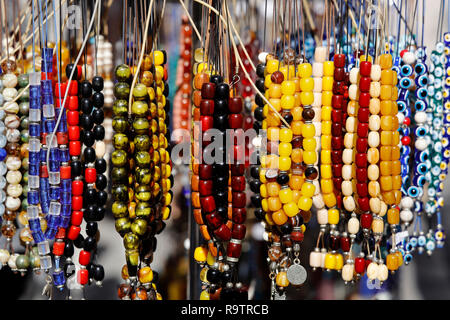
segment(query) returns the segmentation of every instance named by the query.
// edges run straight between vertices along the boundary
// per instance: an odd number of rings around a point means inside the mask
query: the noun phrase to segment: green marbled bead
[[[140,185],[137,189],[136,187],[135,194],[136,198],[140,201],[149,201],[151,197],[151,192],[149,187],[145,185]]]
[[[115,219],[123,218],[127,216],[128,214],[127,205],[125,202],[119,201],[114,201],[112,205],[112,212]]]
[[[24,170],[28,170],[29,164],[29,159],[28,157],[23,159],[22,160],[22,167]]]
[[[131,228],[131,224],[128,218],[124,217],[125,218],[120,218],[115,221],[115,226],[116,230],[122,237],[129,232]]]
[[[122,133],[115,133],[113,137],[113,144],[115,149],[118,150],[127,150],[129,146],[128,144],[129,144],[128,136]]]
[[[29,89],[27,88],[20,88],[18,91],[18,95],[22,94],[19,98],[18,100],[22,102],[27,101],[29,101]],[[22,93],[23,91],[23,95]]]
[[[29,120],[28,116],[22,116],[20,120],[20,127],[23,129],[28,129],[29,127]]]
[[[125,99],[129,98],[130,92],[130,86],[128,83],[124,82],[119,82],[115,84],[114,90],[114,94],[117,99]]]
[[[133,90],[133,96],[135,99],[136,100],[144,100],[147,96],[148,95],[147,88],[144,84],[140,83],[141,84],[136,84]]]
[[[19,255],[16,260],[16,265],[19,270],[26,270],[30,265],[30,260],[28,256],[26,255]]]
[[[143,236],[146,233],[147,229],[147,224],[146,220],[142,219],[135,219],[131,225],[131,231],[135,234],[139,236]]]
[[[148,104],[146,102],[142,101],[134,101],[131,108],[132,114],[136,116],[137,117],[143,117],[147,115],[149,108]]]
[[[112,193],[114,200],[119,201],[127,201],[128,199],[128,188],[123,184],[119,184],[112,187]]]
[[[22,144],[23,143],[28,143],[29,139],[29,133],[27,129],[23,129],[21,132],[20,136]]]
[[[128,127],[128,123],[125,117],[114,117],[112,123],[113,128],[115,132],[117,132],[122,133],[127,131]]]
[[[135,147],[137,151],[145,151],[150,149],[151,143],[150,139],[148,135],[144,134],[145,135],[139,135],[135,136],[134,141]]]
[[[40,260],[39,255],[32,254],[31,256],[30,254],[30,265],[31,265],[33,269],[40,269]]]
[[[123,82],[128,81],[128,80],[131,76],[131,70],[128,65],[122,64],[120,65],[118,65],[115,70],[115,75],[118,81],[122,81]]]
[[[19,112],[23,115],[28,115],[29,113],[29,101],[24,101],[19,104]]]
[[[111,159],[114,166],[119,167],[123,167],[127,165],[127,152],[123,150],[116,150],[112,152]]]
[[[136,217],[147,219],[150,216],[151,212],[151,208],[148,202],[138,202],[136,206],[135,211]]]
[[[112,170],[111,177],[112,175],[112,181],[114,184],[119,183],[121,183],[126,184],[128,181],[128,171],[126,167],[114,167]]]
[[[137,166],[142,167],[140,168],[147,167],[150,165],[151,157],[148,151],[140,151],[136,153],[135,158]]]
[[[128,112],[128,101],[124,99],[116,99],[113,106],[113,112],[115,116],[126,116]]]
[[[133,122],[133,127],[137,135],[138,134],[144,134],[148,133],[149,127],[150,129],[150,124],[147,118],[136,118]]]
[[[146,168],[137,168],[135,172],[135,176],[136,182],[140,184],[141,185],[149,185],[151,181],[151,173],[150,169]]]
[[[124,235],[123,241],[125,249],[129,250],[138,249],[139,245],[139,238],[136,234],[132,232],[129,232]]]
[[[26,211],[28,207],[28,203],[27,198],[24,198],[21,203],[21,209],[24,211]],[[23,188],[23,194],[26,194],[28,191],[28,187],[26,186],[24,187]]]
[[[17,78],[19,87],[22,88],[26,87],[29,83],[29,78],[28,74],[20,74]]]

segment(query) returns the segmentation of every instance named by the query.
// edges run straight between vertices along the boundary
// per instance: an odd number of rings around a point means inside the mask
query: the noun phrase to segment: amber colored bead
[[[391,205],[394,204],[395,200],[395,193],[392,191],[385,191],[387,192],[382,192],[382,196],[384,201],[387,205]]]
[[[203,84],[208,82],[209,80],[209,75],[205,73],[197,73],[194,78],[194,83],[195,89],[201,90]]]
[[[280,84],[284,81],[284,77],[283,73],[279,71],[274,71],[276,72],[272,73],[271,78],[272,83],[279,84]]]
[[[388,223],[392,225],[396,225],[399,224],[400,220],[399,215],[399,210],[396,208],[392,208],[388,210],[387,215]]]
[[[383,54],[379,56],[379,63],[381,67],[383,70],[387,69],[391,69],[392,67],[392,55],[388,54]]]
[[[380,174],[383,176],[390,176],[392,171],[392,166],[391,168],[392,162],[390,161],[380,161],[379,165],[380,169]]]

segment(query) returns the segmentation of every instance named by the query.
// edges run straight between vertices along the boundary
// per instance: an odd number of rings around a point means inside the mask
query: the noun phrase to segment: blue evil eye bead
[[[409,91],[407,90],[400,90],[400,92],[398,94],[398,100],[402,100],[406,101],[407,100],[409,95]]]
[[[440,101],[442,98],[442,92],[438,91],[434,91],[436,92],[434,95],[434,99],[438,101]],[[436,80],[435,82],[437,83],[438,81]]]
[[[442,230],[438,230],[434,233],[434,237],[436,241],[443,241],[445,237],[444,236],[444,232]]]
[[[415,94],[417,98],[422,100],[427,98],[428,93],[427,89],[422,87],[423,88],[418,88],[415,93]]]
[[[407,161],[406,157],[409,155],[411,150],[409,146],[402,145],[400,149],[401,153],[405,158],[406,160],[404,161]],[[404,135],[407,136],[407,134]]]
[[[400,100],[397,102],[398,106],[398,111],[400,112],[404,112],[406,109],[406,102],[402,100]]]
[[[428,251],[432,251],[434,250],[436,246],[434,241],[433,239],[429,239],[426,243],[426,245],[425,246]]]
[[[411,242],[412,241],[408,241],[405,245],[406,252],[407,251],[411,251],[415,248],[414,247]]]
[[[424,87],[428,85],[429,83],[429,79],[427,75],[425,74],[420,76],[419,76],[415,78],[415,82],[417,86]],[[426,92],[426,88],[422,88],[425,90]]]
[[[438,78],[442,77],[444,73],[444,71],[442,67],[438,66],[436,68],[435,66],[434,75],[437,79]]]
[[[417,247],[418,243],[418,238],[416,237],[411,237],[409,241],[410,245],[411,244],[413,248]]]
[[[450,34],[449,32],[445,32],[447,33],[444,33],[444,37],[443,38],[445,45],[449,45],[450,43]]]
[[[405,264],[409,264],[412,260],[413,256],[412,258],[412,254],[408,253],[407,253],[403,256],[404,262]]]
[[[422,175],[417,175],[413,177],[413,184],[419,188],[422,188],[425,184],[427,181],[427,179]]]
[[[400,76],[400,68],[396,65],[395,64],[392,68],[392,70],[396,72],[398,76],[399,74]]]
[[[423,75],[427,72],[427,68],[425,64],[420,62],[416,64],[414,69],[417,76],[419,76]]]
[[[425,126],[421,126],[416,128],[415,133],[416,137],[423,137],[427,135],[428,131],[426,127]],[[422,109],[421,111],[423,111]]]
[[[419,194],[419,188],[415,186],[410,186],[407,191],[408,196],[413,197],[411,198],[416,198]]]
[[[404,89],[409,89],[411,86],[413,82],[412,81],[410,78],[402,78],[400,82],[400,87]]]
[[[411,65],[406,64],[401,67],[400,74],[404,77],[408,77],[412,75],[413,71],[413,69]]]
[[[426,237],[422,235],[418,237],[418,243],[416,243],[420,246],[425,246],[426,242]]]
[[[429,197],[434,197],[436,194],[436,189],[431,187],[428,187],[428,188],[427,192]],[[432,208],[434,205],[434,203],[432,204],[427,203],[428,206],[429,204],[429,208]]]

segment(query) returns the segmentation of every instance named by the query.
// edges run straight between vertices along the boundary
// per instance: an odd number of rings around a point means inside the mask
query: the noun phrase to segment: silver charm
[[[306,270],[303,266],[298,263],[293,263],[287,270],[287,277],[289,281],[293,286],[297,286],[301,285],[305,282],[307,278],[307,274]]]
[[[52,282],[52,278],[49,274],[46,279],[46,284],[43,289],[42,294],[43,295],[48,297],[48,300],[52,300],[53,292],[52,287],[53,289]]]

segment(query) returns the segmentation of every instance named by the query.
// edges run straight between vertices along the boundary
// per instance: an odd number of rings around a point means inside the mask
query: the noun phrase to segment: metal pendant
[[[306,270],[302,265],[295,263],[288,268],[287,273],[287,277],[289,281],[293,286],[297,286],[301,285],[305,282],[307,278],[307,274]]]

